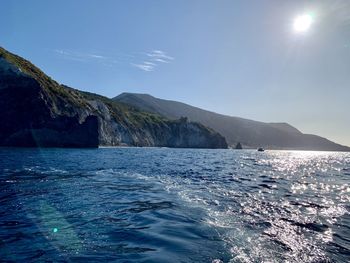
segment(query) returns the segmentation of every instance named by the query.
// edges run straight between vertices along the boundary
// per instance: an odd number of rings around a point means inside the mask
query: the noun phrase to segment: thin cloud
[[[149,53],[147,53],[147,56],[156,61],[164,63],[168,63],[173,60],[175,59],[167,54],[166,52],[159,50],[154,50]]]
[[[148,61],[147,63],[139,64],[137,64],[131,63],[131,65],[144,71],[149,72],[153,71],[155,67],[156,66],[152,63],[151,65]]]
[[[99,55],[91,54],[89,54],[87,55],[93,58],[101,59],[105,59],[106,57]]]
[[[101,55],[90,53],[84,53],[67,50],[63,50],[57,49],[56,48],[55,53],[66,59],[82,61],[97,60],[104,60],[109,59],[106,57]]]
[[[84,56],[80,56],[76,54],[75,54],[72,52],[64,50],[55,50],[55,53],[61,57],[65,59],[76,61],[78,61],[82,62],[86,61],[86,58],[82,57]]]
[[[175,59],[164,51],[158,50],[154,50],[147,52],[142,53],[124,54],[113,54],[109,55],[94,53],[88,53],[78,52],[70,50],[61,49],[57,49],[53,51],[60,57],[64,59],[82,62],[88,63],[89,62],[94,63],[98,63],[105,66],[112,67],[118,66],[119,67],[125,65],[130,65],[140,70],[147,72],[153,71],[157,68],[162,64],[167,64],[171,63]]]
[[[147,72],[154,71],[156,67],[160,67],[160,64],[167,63],[165,64],[171,63],[174,59],[174,57],[168,55],[165,51],[157,50],[153,50],[145,53],[141,53],[143,57],[144,61],[141,63],[129,63],[133,66],[137,68]]]
[[[163,63],[171,63],[169,61],[159,58],[155,58],[152,60],[158,62]]]
[[[152,66],[156,66],[156,64],[152,62],[146,61],[145,60],[143,64]]]

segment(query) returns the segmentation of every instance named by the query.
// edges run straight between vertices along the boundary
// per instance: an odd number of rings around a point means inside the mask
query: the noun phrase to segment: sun
[[[294,20],[293,27],[296,32],[307,32],[312,24],[313,22],[313,16],[309,14],[298,15]]]

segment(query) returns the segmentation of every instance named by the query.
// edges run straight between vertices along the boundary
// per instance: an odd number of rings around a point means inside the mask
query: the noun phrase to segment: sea
[[[229,150],[147,148],[50,149],[0,148],[0,262],[205,262],[212,263],[235,262],[350,262],[350,153],[332,152]]]

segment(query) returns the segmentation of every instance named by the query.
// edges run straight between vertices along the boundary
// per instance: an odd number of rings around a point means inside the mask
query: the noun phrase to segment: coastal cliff
[[[193,121],[198,122],[217,131],[225,137],[229,145],[234,148],[239,142],[243,148],[257,148],[262,147],[267,149],[288,150],[305,150],[328,151],[346,151],[350,152],[350,147],[341,145],[319,136],[310,134],[305,134],[296,128],[287,123],[268,123],[246,119],[238,117],[224,115],[209,111],[176,101],[160,99],[147,94],[123,93],[113,99],[114,101],[131,106],[143,111],[161,115],[170,119],[177,119],[183,116],[188,118]]]
[[[80,91],[57,83],[28,61],[1,48],[0,49],[0,115],[2,122],[0,129],[0,146],[49,147],[85,147],[112,146],[149,146],[195,148],[227,148],[226,140],[217,132],[198,123],[188,121],[184,118],[172,120],[157,114],[147,113],[99,95]]]

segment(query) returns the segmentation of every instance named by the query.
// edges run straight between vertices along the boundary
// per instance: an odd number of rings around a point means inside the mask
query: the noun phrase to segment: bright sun
[[[302,14],[304,15],[300,15],[295,18],[294,21],[293,27],[296,32],[304,32],[308,31],[313,21],[313,19],[312,15],[308,14]]]

